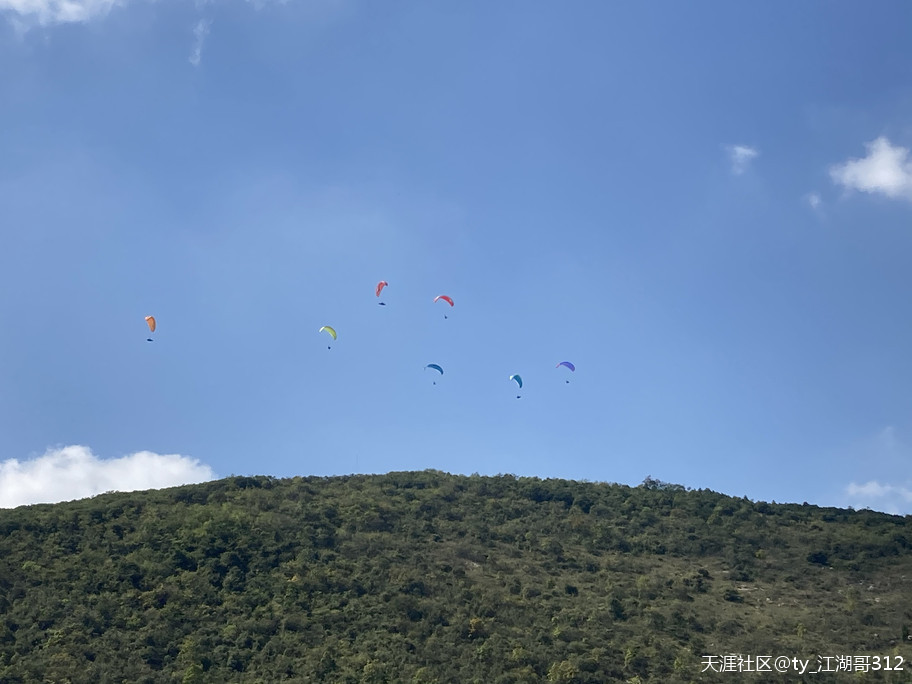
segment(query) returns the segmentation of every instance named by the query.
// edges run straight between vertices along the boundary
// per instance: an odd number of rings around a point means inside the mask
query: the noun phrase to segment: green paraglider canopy
[[[335,342],[337,338],[336,332],[333,327],[327,326],[322,326],[318,332],[325,332],[329,334]],[[326,348],[331,349],[331,344]]]

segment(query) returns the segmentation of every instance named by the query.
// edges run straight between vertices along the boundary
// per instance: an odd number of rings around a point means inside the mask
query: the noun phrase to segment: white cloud
[[[912,515],[912,480],[909,476],[909,463],[912,456],[912,447],[904,438],[902,432],[892,425],[884,425],[868,436],[851,445],[839,458],[855,471],[849,485],[843,486],[838,505],[870,509],[893,514]]]
[[[76,22],[84,22],[96,17],[103,16],[114,6],[120,4],[119,0],[0,0],[0,12],[10,12],[23,18],[37,22],[42,25]],[[17,25],[20,23],[15,16],[12,21]]]
[[[850,483],[846,490],[854,508],[868,508],[894,514],[912,514],[912,488],[903,485],[891,484],[883,484],[874,480],[862,484]]]
[[[817,210],[822,206],[822,200],[819,194],[815,193],[809,193],[805,198],[809,205],[812,209]]]
[[[103,17],[114,7],[136,2],[136,0],[0,0],[0,17],[5,16],[17,34],[23,34],[36,25],[44,26],[58,24],[85,22]],[[353,3],[348,0],[310,0],[300,10],[306,12],[310,20],[316,22],[327,22],[335,20],[351,12]],[[190,58],[191,63],[198,64],[202,42],[207,34],[210,22],[199,21],[194,31],[197,35],[196,46]],[[283,5],[289,0],[247,0],[257,10],[261,10],[274,1]],[[215,0],[194,0],[197,8],[210,4]]]
[[[209,33],[209,28],[212,22],[208,20],[200,20],[194,28],[195,43],[189,59],[190,63],[195,66],[198,66],[200,62],[203,44]]]
[[[759,155],[759,151],[754,148],[742,145],[731,145],[726,147],[732,165],[731,169],[733,174],[739,175],[745,172],[751,161]]]
[[[85,446],[74,445],[48,451],[40,457],[25,461],[10,459],[0,463],[0,509],[35,503],[52,503],[88,497],[109,491],[131,491],[169,487],[212,480],[216,476],[211,468],[195,459],[175,454],[164,455],[143,451],[114,459],[99,459]]]
[[[870,193],[879,193],[891,198],[904,198],[912,200],[912,162],[908,161],[909,152],[907,148],[892,145],[886,137],[880,137],[866,145],[869,154],[863,158],[850,160],[842,164],[835,165],[830,168],[830,176],[834,182],[847,188]]]

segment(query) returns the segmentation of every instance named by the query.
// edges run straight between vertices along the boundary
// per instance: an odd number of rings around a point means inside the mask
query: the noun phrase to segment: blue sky
[[[912,318],[909,314],[912,237],[912,42],[912,8],[905,2],[732,3],[361,2],[353,0],[232,2],[0,0],[0,317],[0,505],[59,500],[108,490],[154,487],[238,474],[298,475],[424,469],[640,483],[646,476],[759,500],[792,501],[912,513]],[[150,313],[159,323],[151,345],[143,318]],[[335,326],[339,339],[328,349],[322,325]],[[379,307],[373,290],[380,279],[390,282]],[[525,379],[521,400],[508,377],[515,372]],[[435,386],[428,362],[446,369]],[[439,293],[453,296],[455,308],[433,300]]]

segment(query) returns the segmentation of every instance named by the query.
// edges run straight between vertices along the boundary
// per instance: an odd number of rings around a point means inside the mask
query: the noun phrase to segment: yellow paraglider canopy
[[[331,335],[334,340],[336,340],[337,336],[336,332],[332,327],[328,326],[322,326],[319,331],[320,332],[324,332],[324,331]]]

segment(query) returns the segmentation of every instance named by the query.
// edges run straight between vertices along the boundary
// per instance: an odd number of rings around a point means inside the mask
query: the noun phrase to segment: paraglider
[[[568,367],[571,372],[575,372],[575,368],[574,364],[568,361],[563,361],[559,363],[558,363],[556,367],[559,368],[562,366]],[[564,381],[569,384],[569,380]]]
[[[376,296],[379,297],[382,289],[390,284],[386,281],[381,281],[377,284],[376,291]],[[385,302],[381,302],[377,303],[382,306],[385,306]]]
[[[441,376],[444,372],[442,368],[442,367],[437,364],[431,363],[426,366],[425,369],[426,370],[429,368],[438,371]],[[433,384],[436,385],[436,381],[434,381]]]
[[[523,383],[521,376],[517,374],[514,374],[509,377],[509,379],[515,381],[518,385],[521,390]],[[517,399],[521,398],[521,394],[517,394]]]
[[[447,302],[451,307],[455,306],[452,298],[446,295],[439,295],[434,299],[434,303],[441,300]],[[445,320],[447,317],[445,314]]]
[[[156,327],[156,322],[154,316],[145,316],[145,320],[148,326],[151,334],[155,331]],[[146,339],[148,342],[152,342],[154,340],[150,337]]]
[[[329,326],[322,326],[318,332],[327,332],[331,336],[333,340],[337,340],[337,335],[335,330]],[[331,349],[331,346],[328,346],[328,349]]]

